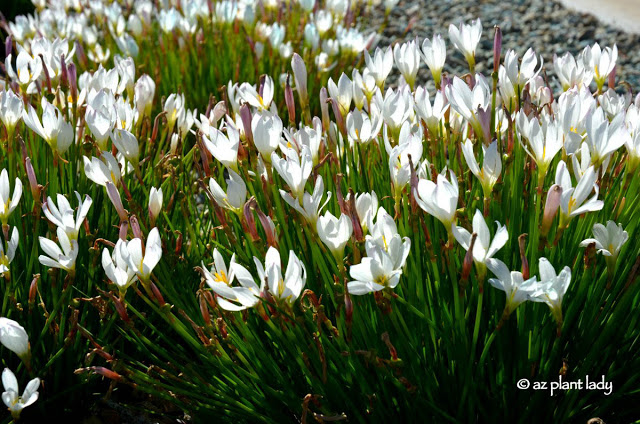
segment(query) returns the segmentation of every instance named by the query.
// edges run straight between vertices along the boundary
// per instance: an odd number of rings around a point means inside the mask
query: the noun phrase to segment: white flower
[[[106,186],[107,181],[117,186],[121,178],[121,173],[119,165],[117,161],[110,152],[102,152],[100,158],[93,157],[89,158],[83,155],[86,176],[95,183],[104,186]]]
[[[241,214],[246,200],[247,189],[246,185],[240,176],[234,171],[230,169],[227,169],[229,177],[226,179],[227,185],[227,189],[226,193],[213,177],[209,182],[209,188],[215,200],[218,205],[237,214]]]
[[[547,303],[550,308],[555,319],[559,327],[563,322],[562,314],[562,299],[567,290],[571,280],[571,269],[566,265],[558,275],[554,268],[546,258],[540,258],[539,262],[540,282],[536,291],[530,296],[530,300],[534,301]]]
[[[78,244],[77,240],[70,240],[63,228],[58,227],[56,232],[60,246],[51,240],[44,237],[39,237],[40,246],[45,253],[50,256],[41,255],[37,258],[42,265],[52,268],[59,268],[64,270],[73,275],[75,271],[76,260],[79,250]]]
[[[235,253],[231,258],[228,269],[223,258],[216,247],[214,249],[213,255],[214,263],[209,271],[202,263],[203,272],[207,285],[218,295],[217,300],[218,305],[222,308],[229,311],[237,311],[246,309],[255,306],[259,301],[260,294],[262,290],[255,282],[252,276],[246,269],[235,262]],[[236,276],[236,272],[238,282],[242,285],[239,287],[230,287]]]
[[[445,92],[452,108],[468,121],[474,130],[477,137],[482,138],[484,133],[480,114],[489,110],[491,98],[490,90],[486,82],[482,77],[478,76],[477,81],[473,89],[470,89],[468,85],[458,77],[454,77],[451,85],[446,86]],[[484,140],[486,143],[490,140]]]
[[[586,239],[580,243],[580,247],[585,247],[594,242],[598,253],[608,257],[618,258],[617,257],[622,247],[628,240],[629,234],[623,229],[622,225],[617,224],[610,219],[607,223],[606,227],[599,223],[594,224],[592,231],[595,238],[590,238]]]
[[[346,74],[342,73],[336,85],[330,77],[328,83],[328,90],[331,98],[338,103],[341,114],[345,116],[350,109],[353,94],[352,83]]]
[[[306,182],[312,171],[313,165],[311,154],[307,146],[303,146],[299,156],[294,149],[285,148],[284,151],[286,158],[280,158],[274,151],[271,156],[271,163],[280,176],[287,184],[291,190],[294,197],[299,198],[303,195]]]
[[[440,174],[437,177],[437,184],[429,180],[420,179],[418,184],[417,191],[414,195],[418,204],[422,209],[442,222],[447,230],[447,232],[451,232],[451,227],[455,219],[459,193],[458,188],[457,178],[452,170],[450,170],[450,182],[444,175]]]
[[[134,87],[134,103],[140,117],[150,114],[156,87],[155,83],[149,75],[143,74],[137,81]]]
[[[162,257],[162,246],[158,230],[155,226],[149,233],[143,253],[142,240],[139,238],[135,238],[123,245],[121,252],[123,258],[127,261],[129,266],[135,271],[139,280],[146,284],[150,281],[151,273]],[[127,252],[123,252],[125,248]]]
[[[42,124],[33,106],[29,105],[28,112],[23,110],[23,117],[24,123],[46,141],[53,150],[59,155],[63,154],[67,151],[74,139],[73,127],[70,123],[66,122],[60,110],[47,101],[46,97],[43,96],[41,101],[42,109]]]
[[[507,314],[511,314],[520,304],[528,300],[538,289],[538,283],[535,276],[527,280],[524,280],[522,273],[517,271],[509,271],[506,265],[498,259],[491,258],[486,261],[487,268],[498,278],[491,278],[487,281],[494,287],[505,292],[506,296],[506,304],[505,309]]]
[[[393,55],[391,47],[388,47],[383,50],[377,47],[372,58],[367,50],[364,51],[365,60],[366,66],[370,74],[375,80],[376,85],[379,87],[383,87],[386,79],[391,71],[393,66]]]
[[[226,125],[227,135],[226,135],[219,130],[213,127],[210,127],[208,133],[202,133],[202,140],[205,146],[212,156],[225,166],[232,169],[237,172],[237,157],[240,139],[238,130],[233,125]]]
[[[10,89],[0,91],[0,119],[7,129],[7,133],[11,136],[17,124],[22,117],[24,107],[22,99],[18,96]]]
[[[101,150],[107,150],[107,141],[112,131],[116,124],[117,114],[115,106],[115,98],[112,92],[107,89],[101,89],[89,102],[85,114],[85,121]]]
[[[10,77],[18,82],[21,86],[26,87],[38,80],[42,71],[42,60],[36,55],[33,56],[24,49],[21,48],[16,58],[16,64],[15,71],[12,65],[12,54],[8,55],[5,60],[5,67],[9,76]]]
[[[473,68],[475,64],[475,51],[482,34],[482,25],[480,19],[478,19],[468,24],[461,23],[459,28],[452,24],[449,27],[449,36],[455,48],[459,50],[465,57],[470,66]]]
[[[440,90],[437,91],[432,104],[429,99],[429,93],[424,87],[417,87],[414,94],[414,101],[416,114],[425,122],[430,133],[434,136],[438,134],[445,112],[448,110],[449,106],[445,98]]]
[[[162,210],[163,200],[163,195],[162,188],[158,188],[152,187],[150,190],[148,206],[149,213],[152,218],[156,220]]]
[[[620,114],[610,122],[605,117],[602,108],[598,108],[592,113],[586,116],[586,126],[587,136],[585,140],[589,148],[593,165],[597,168],[605,162],[611,154],[624,145],[630,137],[627,129],[624,124],[624,114]]]
[[[130,266],[129,261],[129,253],[126,242],[120,239],[116,243],[111,256],[107,248],[103,249],[102,256],[102,266],[109,280],[117,286],[121,294],[124,294],[130,285],[137,280],[136,269]]]
[[[388,254],[382,249],[375,249],[370,256],[364,257],[359,264],[351,265],[349,273],[353,280],[347,283],[347,287],[350,294],[357,295],[362,295],[382,290],[386,287],[395,288],[399,282],[403,270],[394,268],[393,262]]]
[[[416,77],[420,64],[420,60],[419,49],[416,41],[413,40],[406,43],[400,44],[396,44],[393,51],[395,63],[398,69],[409,86],[413,89]]]
[[[480,168],[478,163],[475,158],[471,141],[468,139],[462,145],[462,151],[466,162],[471,171],[480,181],[483,189],[484,197],[489,198],[494,185],[500,176],[502,168],[502,164],[500,155],[497,149],[497,141],[492,142],[488,148],[482,147],[484,159],[482,168]]]
[[[563,133],[557,121],[542,115],[542,126],[536,117],[529,119],[521,110],[516,119],[516,123],[521,135],[521,138],[527,141],[527,143],[521,142],[526,151],[536,163],[538,170],[538,178],[543,179],[551,162],[555,156],[563,148]]]
[[[385,137],[385,144],[389,157],[389,168],[395,196],[400,196],[403,189],[409,182],[411,175],[411,164],[415,170],[418,166],[423,153],[423,145],[421,135],[411,133],[409,121],[405,121],[398,136],[399,144],[392,148]]]
[[[446,48],[444,40],[440,34],[435,34],[431,40],[427,38],[423,41],[421,55],[423,59],[429,68],[435,81],[436,87],[440,86],[442,72],[446,59]]]
[[[40,384],[39,378],[32,379],[27,385],[21,397],[19,394],[19,389],[17,380],[11,369],[5,368],[2,374],[2,380],[4,391],[2,394],[2,400],[11,413],[13,418],[17,420],[19,417],[22,410],[23,409],[37,401],[39,394],[37,390]]]
[[[7,245],[6,254],[5,251],[4,244],[0,242],[0,276],[4,276],[4,274],[10,270],[9,266],[15,256],[19,241],[19,233],[17,227],[14,226],[11,234],[11,238],[8,240]]]
[[[281,119],[277,115],[265,110],[260,113],[254,114],[252,121],[252,133],[255,146],[263,159],[267,162],[271,160],[271,155],[278,147],[282,136],[283,126]]]
[[[111,139],[118,150],[134,167],[137,167],[139,162],[139,144],[137,138],[129,131],[121,129],[115,129],[111,134]]]
[[[413,100],[408,86],[404,86],[404,89],[401,88],[397,90],[390,88],[386,91],[382,105],[382,116],[393,138],[396,139],[404,122],[406,122],[413,113]]]
[[[346,244],[350,240],[353,230],[352,222],[349,216],[342,214],[338,220],[331,212],[326,212],[324,216],[320,216],[317,222],[317,230],[319,238],[324,242],[335,257],[337,261],[341,261]]]
[[[381,248],[389,257],[394,269],[400,269],[404,267],[410,250],[411,242],[408,237],[402,238],[398,232],[395,222],[383,207],[380,207],[377,212],[375,224],[371,221],[370,235],[366,235],[365,248],[368,256],[375,257],[375,251]]]
[[[22,192],[22,183],[20,179],[16,177],[13,193],[13,198],[11,195],[11,191],[9,183],[8,171],[4,168],[0,174],[0,221],[4,225],[6,225],[11,214],[17,206],[21,198]]]
[[[375,192],[373,191],[370,193],[361,193],[355,195],[355,202],[356,212],[358,216],[363,233],[367,232],[369,227],[373,224],[373,219],[378,211],[378,198]]]
[[[65,196],[61,194],[57,194],[57,207],[50,196],[42,206],[43,212],[49,221],[64,230],[70,240],[77,240],[79,230],[87,214],[92,203],[92,200],[87,194],[83,202],[80,195],[77,191],[75,192],[79,207],[77,215],[74,219],[74,210]]]
[[[562,187],[562,191],[560,205],[561,210],[560,219],[560,227],[566,225],[574,217],[587,212],[600,210],[604,207],[604,202],[597,199],[599,191],[599,187],[596,183],[597,176],[594,170],[593,166],[589,167],[580,178],[575,188],[572,187],[571,177],[564,161],[560,161],[556,171],[555,183]],[[594,195],[591,199],[587,200],[588,195],[593,191],[595,191]]]
[[[0,342],[4,347],[18,355],[22,360],[26,359],[29,353],[29,344],[28,335],[24,328],[17,322],[8,318],[0,317]]]
[[[481,211],[476,209],[473,219],[473,231],[477,236],[472,250],[473,260],[478,264],[485,264],[487,260],[493,257],[497,251],[505,245],[508,240],[508,233],[506,227],[501,225],[496,220],[497,229],[492,242],[489,230]],[[454,236],[464,249],[468,251],[471,243],[472,235],[469,231],[462,227],[452,225],[452,231]]]
[[[260,95],[253,85],[246,83],[241,84],[238,89],[238,94],[243,100],[259,110],[269,110],[273,99],[274,91],[274,83],[272,78],[268,76],[265,76],[262,88],[262,95]]]
[[[558,59],[557,55],[554,55],[554,69],[565,91],[574,86],[580,87],[589,85],[593,78],[592,72],[586,69],[581,55],[576,62],[575,57],[568,52]]]
[[[593,75],[599,90],[601,89],[608,76],[613,70],[615,68],[618,55],[617,46],[614,44],[613,48],[609,47],[601,48],[597,42],[592,46],[586,46],[582,53],[585,66],[589,66],[590,71]]]
[[[281,189],[279,191],[283,199],[288,204],[299,212],[306,220],[310,224],[315,228],[318,217],[320,212],[329,201],[332,194],[331,192],[327,192],[327,197],[323,204],[322,199],[324,196],[324,186],[322,176],[318,175],[316,178],[314,189],[312,194],[305,192],[303,195],[302,199],[292,197],[291,194]]]

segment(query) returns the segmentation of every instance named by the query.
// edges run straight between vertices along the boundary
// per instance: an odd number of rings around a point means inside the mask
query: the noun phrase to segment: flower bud
[[[163,195],[162,188],[158,188],[152,187],[150,191],[148,207],[149,213],[150,218],[152,222],[155,222],[160,213],[162,209],[163,201]]]
[[[4,317],[0,317],[0,342],[5,347],[19,356],[23,360],[27,358],[29,351],[29,345],[28,336],[24,328],[15,321]]]
[[[495,26],[493,51],[494,55],[493,58],[493,64],[494,66],[493,71],[497,73],[499,70],[500,61],[502,45],[502,34],[501,30],[499,26]]]
[[[293,70],[295,85],[298,92],[300,103],[303,108],[307,105],[308,101],[307,80],[307,72],[305,64],[302,58],[295,52],[292,59],[291,64]]]

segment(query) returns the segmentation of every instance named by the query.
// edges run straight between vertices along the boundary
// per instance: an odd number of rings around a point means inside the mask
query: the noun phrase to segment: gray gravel
[[[617,44],[619,52],[617,74],[617,81],[628,81],[636,93],[640,88],[640,56],[637,51],[640,44],[640,35],[626,33],[614,27],[600,23],[595,17],[570,10],[553,0],[479,0],[475,1],[453,0],[401,0],[391,13],[379,45],[387,45],[414,38],[430,38],[435,31],[442,34],[447,44],[447,59],[445,71],[463,74],[468,68],[461,53],[455,50],[448,37],[448,27],[450,23],[468,22],[476,18],[481,18],[484,30],[477,54],[477,70],[487,75],[492,71],[493,26],[499,25],[503,32],[503,56],[507,49],[514,49],[521,57],[529,47],[533,47],[536,53],[543,56],[548,75],[553,76],[553,56],[568,51],[576,55],[587,45],[597,42],[603,47]],[[383,19],[382,14],[373,16],[366,24],[376,29]],[[419,75],[421,83],[429,80],[427,68],[423,66]]]

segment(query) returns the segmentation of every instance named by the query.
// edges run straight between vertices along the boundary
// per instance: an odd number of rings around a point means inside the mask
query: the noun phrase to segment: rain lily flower
[[[461,23],[459,28],[452,24],[449,27],[449,36],[455,48],[463,54],[469,65],[472,73],[474,73],[475,65],[475,51],[482,34],[482,25],[480,19],[478,19],[468,24]]]
[[[331,212],[327,212],[322,216],[318,218],[317,225],[317,232],[319,237],[328,248],[334,256],[339,266],[343,259],[345,246],[352,236],[353,228],[351,220],[349,216],[342,214],[338,220]]]
[[[369,53],[366,49],[364,52],[366,66],[370,74],[374,79],[377,86],[382,90],[386,79],[393,68],[393,63],[394,57],[390,46],[385,49],[376,48],[373,58],[369,55]]]
[[[86,176],[95,183],[99,185],[106,186],[106,182],[110,182],[114,185],[117,186],[121,178],[121,174],[120,167],[117,161],[110,152],[102,152],[99,158],[93,157],[89,158],[85,156],[83,158]]]
[[[120,239],[119,238],[111,255],[106,247],[103,249],[101,261],[102,261],[102,266],[108,279],[117,286],[122,297],[130,285],[137,280],[137,276],[136,269],[129,265],[129,253],[126,242]]]
[[[304,265],[297,257],[293,251],[289,251],[289,261],[283,278],[282,274],[281,259],[279,251],[275,247],[270,247],[266,254],[264,267],[258,258],[254,257],[254,261],[256,266],[261,285],[260,292],[266,289],[274,298],[291,304],[299,297],[306,282],[306,269]],[[255,293],[257,286],[255,283],[251,286],[249,279],[251,274],[242,266],[236,263],[233,268],[236,277],[244,287],[250,287]]]
[[[7,276],[10,270],[9,266],[15,256],[19,241],[19,233],[17,227],[13,227],[10,239],[8,240],[7,245],[6,254],[5,251],[4,243],[0,243],[0,276]]]
[[[313,228],[316,228],[316,225],[320,211],[324,208],[329,201],[332,194],[331,192],[327,192],[327,197],[322,204],[322,199],[324,196],[324,183],[321,175],[317,175],[315,185],[312,194],[305,192],[302,197],[302,203],[298,199],[291,196],[291,194],[281,189],[279,191],[281,196],[285,202],[298,211]]]
[[[227,189],[226,193],[213,177],[209,181],[209,188],[215,200],[218,205],[239,215],[241,214],[246,200],[247,190],[245,182],[242,179],[236,172],[227,168],[228,178],[226,178],[227,185]]]
[[[0,174],[0,221],[3,225],[7,225],[9,217],[17,206],[21,198],[22,192],[22,183],[20,179],[16,177],[13,193],[12,197],[9,182],[8,171],[4,168]]]
[[[55,242],[44,237],[39,237],[39,241],[41,249],[49,256],[41,255],[37,258],[42,265],[52,268],[59,268],[64,270],[68,273],[73,276],[75,272],[76,259],[79,252],[79,249],[77,240],[70,240],[63,228],[58,227],[56,232],[60,246]]]
[[[570,174],[564,161],[560,161],[556,171],[555,183],[562,187],[562,191],[560,205],[560,227],[564,228],[572,218],[581,214],[592,211],[597,211],[602,209],[604,205],[604,201],[598,200],[599,188],[596,182],[597,176],[592,165],[580,178],[575,188],[573,188]],[[594,195],[591,199],[587,200],[588,195],[593,191],[595,191]]]
[[[253,85],[246,83],[241,84],[238,89],[238,93],[243,100],[259,110],[269,110],[273,99],[274,91],[274,83],[272,78],[268,76],[265,76],[262,88],[262,95],[260,95]]]
[[[395,63],[398,69],[407,83],[413,91],[417,74],[420,64],[420,60],[419,49],[416,41],[413,40],[406,43],[400,44],[396,44],[393,51]]]
[[[240,311],[254,306],[258,303],[262,288],[256,284],[253,277],[246,269],[235,262],[235,253],[232,257],[228,268],[218,249],[214,248],[213,256],[214,262],[210,270],[205,267],[204,262],[202,265],[203,272],[207,285],[216,293],[218,305],[225,310],[232,311]],[[241,286],[231,287],[237,273],[237,279]]]
[[[549,306],[558,326],[559,332],[563,322],[562,309],[562,300],[569,286],[571,279],[571,269],[566,265],[558,275],[553,266],[546,258],[540,258],[539,262],[540,282],[536,291],[530,296],[530,300],[538,302],[544,302]]]
[[[400,269],[404,267],[411,247],[411,240],[407,237],[401,237],[397,229],[396,223],[383,207],[380,207],[377,212],[375,223],[371,222],[370,234],[366,236],[365,243],[365,247],[368,256],[375,257],[375,250],[382,249],[390,258],[394,269]]]
[[[385,138],[385,144],[389,157],[389,168],[396,202],[399,202],[402,190],[409,182],[411,175],[411,165],[416,170],[423,154],[423,145],[421,135],[411,133],[409,122],[405,122],[400,130],[399,139],[399,144],[392,148]]]
[[[80,195],[77,191],[75,192],[79,207],[77,215],[74,219],[74,210],[65,196],[61,194],[57,194],[57,207],[50,196],[42,206],[43,212],[49,221],[64,230],[70,240],[77,240],[80,228],[89,211],[92,200],[87,194],[83,202]]]
[[[313,166],[311,154],[307,146],[302,146],[300,155],[293,149],[285,148],[284,151],[286,158],[280,158],[274,151],[271,156],[271,163],[280,176],[287,184],[291,190],[294,197],[299,199],[302,197],[307,180],[311,173]]]
[[[438,90],[436,93],[432,104],[429,99],[429,93],[424,87],[417,87],[414,94],[415,111],[419,118],[426,124],[430,134],[434,137],[439,133],[440,127],[444,117],[445,113],[448,109],[449,105],[443,95],[442,91]]]
[[[36,55],[32,55],[24,49],[21,49],[16,58],[16,67],[12,67],[12,54],[8,55],[5,60],[5,67],[10,78],[16,81],[21,87],[28,87],[37,80],[42,72],[42,60]]]
[[[594,224],[592,231],[595,238],[589,238],[584,240],[579,244],[582,248],[594,243],[598,253],[602,254],[605,258],[610,279],[613,277],[618,256],[622,247],[628,240],[629,234],[623,229],[622,225],[618,224],[611,220],[608,220],[606,227],[599,223]]]
[[[155,83],[149,75],[143,74],[137,81],[134,87],[134,101],[139,117],[150,115],[151,109],[156,87]]]
[[[2,400],[9,410],[14,420],[19,419],[22,410],[36,402],[39,396],[38,389],[40,382],[39,378],[32,379],[27,385],[21,397],[19,394],[19,389],[17,380],[11,369],[5,368],[2,374],[2,380],[4,391],[2,394]]]
[[[538,289],[538,283],[535,276],[525,281],[521,272],[515,271],[510,272],[504,262],[494,258],[489,258],[486,262],[487,268],[498,278],[491,278],[487,281],[494,287],[505,292],[506,298],[505,312],[506,316],[510,315],[520,304],[528,300]]]
[[[473,219],[473,231],[477,236],[473,247],[472,256],[481,277],[484,277],[486,261],[494,256],[500,248],[504,246],[508,240],[508,233],[506,227],[501,225],[496,220],[497,230],[492,241],[489,230],[481,211],[476,209]],[[472,234],[463,227],[452,225],[452,232],[455,238],[466,251],[469,250],[472,238]]]
[[[115,104],[115,98],[112,92],[107,89],[101,89],[91,100],[88,104],[85,114],[85,120],[98,145],[101,150],[107,150],[107,142],[112,131],[116,124],[117,114]]]
[[[490,142],[485,134],[488,129],[487,125],[484,126],[482,121],[487,114],[490,107],[490,90],[484,79],[479,77],[472,91],[467,84],[458,77],[454,77],[451,85],[446,86],[445,92],[452,108],[468,121],[476,135],[486,143]]]
[[[158,188],[152,187],[150,190],[148,206],[149,215],[154,222],[160,214],[162,209],[163,201],[163,195],[162,188]]]
[[[492,142],[488,148],[482,147],[484,160],[481,169],[473,153],[473,146],[469,138],[462,145],[462,151],[466,162],[471,171],[478,179],[482,186],[485,199],[490,198],[491,192],[501,173],[502,165],[500,155],[497,149],[497,141]]]
[[[254,143],[256,148],[265,162],[269,162],[271,159],[271,155],[278,147],[282,136],[283,126],[282,122],[278,116],[268,111],[261,111],[263,112],[254,114],[251,125]]]
[[[329,78],[327,88],[332,99],[337,102],[341,114],[344,116],[349,112],[353,94],[352,82],[345,73],[341,73],[337,86],[331,78]]]
[[[444,40],[440,34],[434,34],[431,40],[427,38],[423,41],[421,55],[430,70],[435,82],[436,88],[440,87],[442,72],[446,59],[446,48]]]
[[[453,236],[451,230],[453,222],[454,224],[459,192],[456,174],[450,169],[450,181],[442,174],[437,175],[437,183],[424,179],[420,179],[414,196],[418,204],[422,209],[442,222],[446,229],[451,239]]]
[[[56,154],[61,155],[67,151],[73,141],[74,137],[73,128],[71,124],[65,121],[64,117],[60,110],[47,101],[46,97],[42,96],[41,106],[43,111],[41,123],[35,109],[30,104],[28,110],[23,111],[23,119],[25,124],[33,131],[43,138]]]
[[[134,168],[138,167],[140,151],[139,150],[139,144],[137,138],[129,131],[121,129],[115,129],[111,134],[111,139],[118,150],[133,166]]]
[[[8,318],[0,317],[0,342],[4,347],[18,355],[23,360],[27,360],[29,353],[29,342],[28,335],[25,329],[17,322]]]
[[[624,114],[620,114],[610,122],[604,115],[603,109],[598,108],[586,117],[586,126],[587,136],[585,140],[589,148],[591,156],[591,161],[594,167],[598,168],[606,162],[607,163],[611,154],[627,143],[630,136],[624,124]]]
[[[238,130],[232,125],[226,125],[227,134],[226,135],[219,130],[213,127],[210,127],[208,133],[202,133],[202,140],[206,148],[212,155],[217,160],[226,167],[238,172],[237,162],[237,158],[240,140],[240,135]]]
[[[149,233],[145,245],[144,252],[143,249],[142,240],[138,237],[125,243],[121,249],[121,255],[127,261],[130,268],[135,271],[139,280],[146,286],[150,281],[151,273],[162,257],[162,245],[158,230],[155,226]]]
[[[574,56],[568,52],[560,57],[554,54],[554,69],[562,86],[565,91],[572,87],[576,86],[579,88],[583,86],[588,86],[591,82],[593,78],[592,72],[585,67],[582,57],[579,57],[577,61]]]
[[[378,198],[375,192],[373,191],[370,193],[361,193],[355,195],[355,202],[356,212],[358,216],[362,230],[365,234],[371,225],[373,225],[373,220],[378,211]]]
[[[618,54],[617,46],[614,44],[613,48],[609,47],[602,49],[598,43],[596,43],[592,46],[586,46],[583,52],[584,64],[589,67],[590,72],[592,73],[598,89],[600,92],[609,74],[615,69]]]
[[[364,144],[376,139],[379,133],[383,123],[382,118],[375,106],[372,106],[372,112],[370,117],[366,112],[364,112],[357,109],[348,113],[346,119],[347,135],[349,141],[352,145],[357,142]]]
[[[402,88],[395,90],[391,88],[386,91],[382,105],[382,117],[387,126],[393,140],[397,140],[402,126],[409,118],[413,113],[413,100],[408,86],[404,86],[404,89]]]
[[[396,288],[403,270],[394,268],[392,258],[383,250],[378,248],[373,250],[371,256],[364,257],[360,263],[355,265],[351,265],[349,273],[353,280],[347,283],[347,288],[349,293],[355,295],[362,295],[383,290],[385,287]]]
[[[15,94],[11,89],[0,91],[0,120],[5,126],[10,140],[11,140],[16,126],[22,117],[24,108],[23,100]]]
[[[538,186],[541,187],[545,176],[549,166],[555,156],[563,148],[563,133],[558,123],[543,115],[541,124],[535,116],[530,119],[521,111],[516,118],[516,123],[522,137],[527,143],[522,143],[525,150],[531,157],[535,161],[538,168]]]

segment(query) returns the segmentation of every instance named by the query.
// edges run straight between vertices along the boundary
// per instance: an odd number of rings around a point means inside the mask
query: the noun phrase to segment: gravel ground
[[[550,0],[478,0],[474,1],[456,0],[401,0],[397,6],[393,9],[379,45],[387,45],[414,38],[430,38],[434,32],[442,34],[447,44],[447,61],[444,70],[460,74],[468,70],[462,54],[455,50],[448,37],[448,27],[450,23],[468,22],[476,18],[481,18],[484,30],[477,54],[477,71],[488,75],[492,69],[493,25],[499,25],[503,32],[503,56],[507,49],[514,49],[521,57],[530,46],[543,57],[548,74],[553,75],[553,56],[568,51],[576,55],[587,45],[598,42],[601,47],[617,44],[619,52],[617,74],[617,81],[628,81],[636,93],[640,88],[640,55],[636,54],[640,42],[640,35],[627,33],[614,27],[600,23],[595,17],[567,9],[558,2]],[[368,21],[372,28],[376,28],[384,18],[381,13]],[[419,77],[421,82],[430,80],[426,65],[421,68]]]

